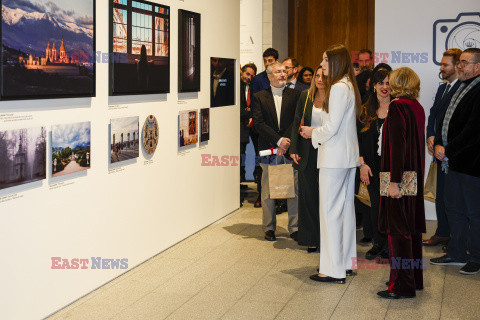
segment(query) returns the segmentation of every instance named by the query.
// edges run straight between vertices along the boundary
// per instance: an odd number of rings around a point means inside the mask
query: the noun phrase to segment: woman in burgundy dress
[[[391,102],[386,120],[383,124],[381,154],[381,172],[389,172],[391,176],[387,196],[380,199],[379,223],[379,231],[388,235],[388,241],[391,269],[388,290],[378,292],[379,297],[391,299],[412,298],[416,296],[416,290],[423,290],[422,233],[426,232],[423,192],[425,141],[424,133],[425,125],[425,114],[423,108],[416,99],[420,90],[420,80],[416,73],[408,67],[403,67],[392,72],[389,79],[392,96],[398,98]],[[401,196],[399,184],[405,171],[415,171],[417,175],[417,196]]]

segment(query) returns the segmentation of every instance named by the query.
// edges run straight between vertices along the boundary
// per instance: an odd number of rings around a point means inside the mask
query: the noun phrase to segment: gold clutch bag
[[[399,185],[401,196],[417,196],[417,173],[414,171],[404,171],[403,174],[402,179]],[[380,196],[386,196],[388,189],[390,185],[390,172],[380,172]]]

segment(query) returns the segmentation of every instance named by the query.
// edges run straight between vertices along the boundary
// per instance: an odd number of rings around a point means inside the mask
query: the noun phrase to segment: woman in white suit
[[[320,264],[319,273],[311,276],[312,280],[323,282],[345,283],[346,275],[352,275],[353,264],[351,259],[356,257],[356,228],[354,206],[354,187],[356,167],[360,165],[359,160],[359,152],[356,127],[356,118],[361,106],[361,98],[356,84],[350,53],[343,45],[335,45],[328,48],[323,55],[323,60],[321,64],[325,81],[326,98],[322,110],[322,125],[318,127],[302,127],[301,135],[305,138],[311,138],[313,147],[318,149],[319,186],[320,200]]]

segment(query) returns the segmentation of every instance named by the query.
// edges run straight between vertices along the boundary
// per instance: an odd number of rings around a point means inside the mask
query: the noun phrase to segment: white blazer
[[[356,120],[355,93],[351,82],[346,75],[338,82],[332,86],[329,99],[329,114],[322,110],[322,126],[315,128],[312,133],[312,144],[314,148],[318,148],[318,155],[317,168],[352,168],[360,166],[359,157],[359,149],[357,137]]]

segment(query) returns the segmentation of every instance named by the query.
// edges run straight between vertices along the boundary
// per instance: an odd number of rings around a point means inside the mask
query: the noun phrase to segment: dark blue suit
[[[460,84],[460,81],[457,80],[455,84],[450,89],[448,93],[443,97],[447,84],[445,83],[439,86],[435,98],[433,106],[430,110],[430,114],[428,118],[427,131],[427,139],[431,137],[435,137],[437,130],[442,130],[439,127],[448,108],[450,101]],[[441,166],[437,165],[437,172],[436,201],[435,202],[438,226],[435,235],[442,237],[450,237],[450,228],[448,222],[445,208],[444,197],[445,173],[441,170]]]
[[[252,80],[250,85],[251,93],[252,98],[254,94],[263,90],[270,88],[270,82],[267,75],[266,71],[263,71],[255,76]]]

